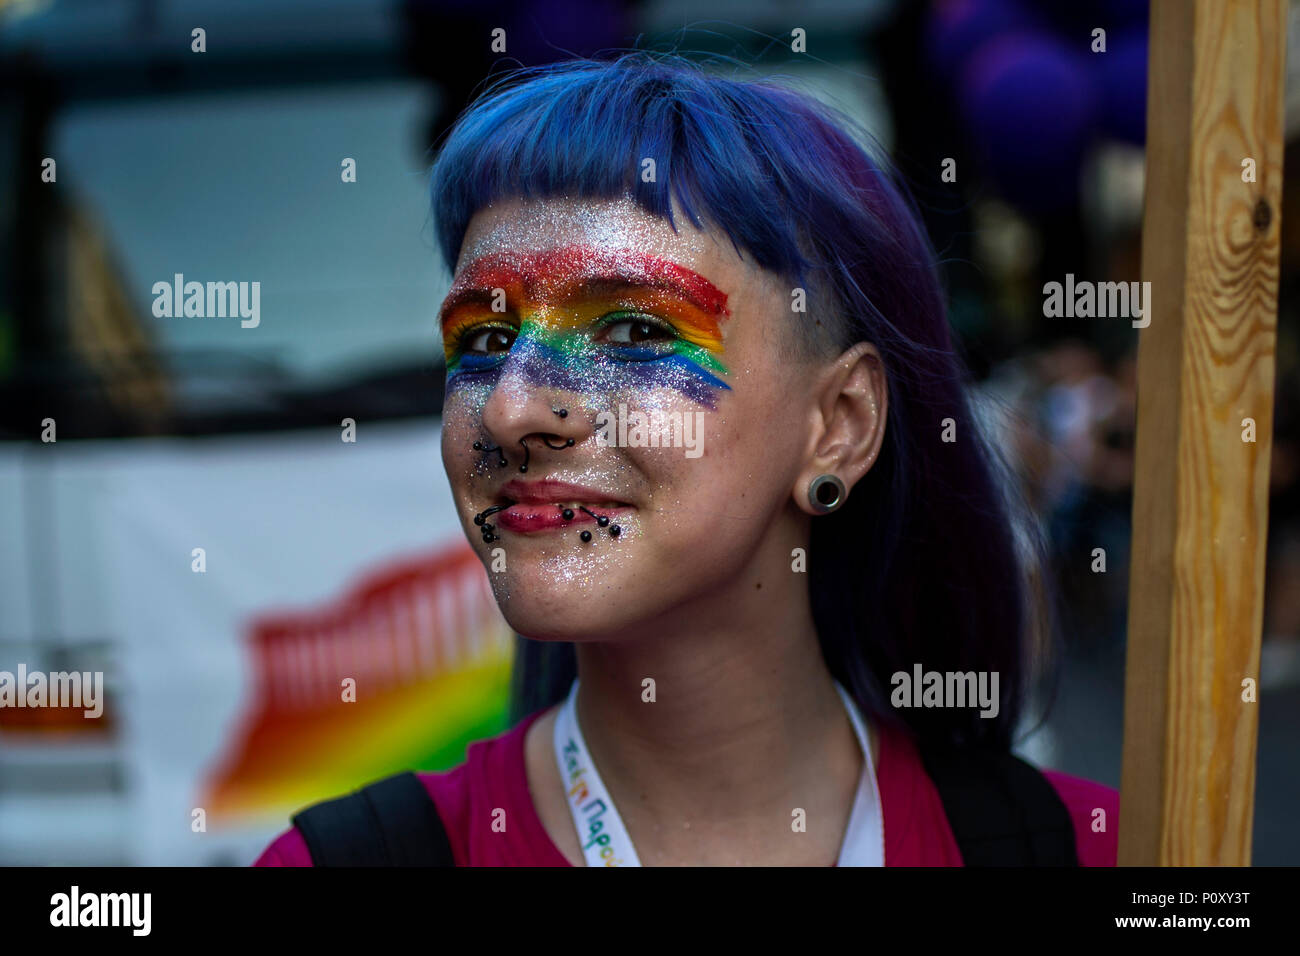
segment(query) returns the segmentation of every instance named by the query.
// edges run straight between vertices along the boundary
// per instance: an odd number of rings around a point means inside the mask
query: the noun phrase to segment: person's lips
[[[609,492],[553,479],[526,481],[516,479],[506,483],[501,489],[500,504],[510,504],[492,518],[498,528],[519,533],[529,533],[565,528],[584,523],[596,523],[598,517],[613,517],[632,511],[632,507]]]

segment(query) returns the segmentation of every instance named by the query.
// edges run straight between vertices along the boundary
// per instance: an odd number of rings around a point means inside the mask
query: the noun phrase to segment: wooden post
[[[1286,0],[1152,0],[1151,11],[1142,279],[1150,282],[1149,325],[1139,333],[1137,439],[1126,679],[1119,860],[1121,865],[1249,865],[1251,848],[1258,707],[1243,682],[1258,684],[1271,442],[1282,176]]]

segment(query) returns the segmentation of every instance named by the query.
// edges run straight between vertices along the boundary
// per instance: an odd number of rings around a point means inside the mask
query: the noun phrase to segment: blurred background
[[[435,315],[449,280],[434,255],[426,189],[432,145],[492,71],[635,45],[740,58],[849,111],[879,138],[911,184],[943,262],[954,326],[1003,450],[1018,468],[1050,542],[1064,667],[1046,724],[1027,728],[1022,752],[1041,764],[1119,786],[1138,331],[1126,320],[1044,318],[1044,282],[1139,280],[1148,8],[1131,0],[916,0],[589,0],[0,0],[0,670],[105,672],[105,715],[96,722],[72,708],[0,709],[0,864],[248,864],[296,809],[398,769],[452,767],[469,741],[504,731],[511,638],[454,518],[438,452],[442,370]],[[1256,865],[1300,863],[1300,751],[1293,728],[1300,725],[1300,189],[1300,150],[1287,153],[1254,847]],[[245,328],[238,317],[157,317],[153,286],[182,281],[260,283],[260,324]],[[331,676],[342,665],[364,678],[356,709],[342,722]],[[1287,73],[1287,145],[1300,133],[1300,74],[1294,56]],[[806,52],[791,51],[793,29],[805,30]],[[1292,6],[1290,38],[1300,36],[1300,8]]]

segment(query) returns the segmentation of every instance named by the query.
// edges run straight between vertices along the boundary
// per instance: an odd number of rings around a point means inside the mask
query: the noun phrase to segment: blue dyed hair
[[[800,93],[770,81],[725,78],[679,57],[637,52],[608,61],[576,60],[514,72],[492,85],[460,118],[439,151],[432,178],[433,215],[442,256],[453,270],[470,219],[485,205],[505,197],[611,199],[630,194],[645,210],[674,224],[674,205],[697,227],[721,231],[745,259],[808,291],[810,306],[798,337],[828,356],[863,340],[875,344],[883,359],[890,390],[885,440],[877,461],[838,511],[813,519],[807,578],[819,640],[829,669],[872,718],[909,729],[925,742],[1008,747],[1022,710],[1041,618],[1025,573],[1002,471],[981,435],[966,394],[964,367],[954,351],[935,256],[908,196],[868,138],[845,117]],[[942,672],[995,671],[999,674],[1000,708],[996,718],[979,718],[977,708],[893,708],[890,675],[917,665]],[[577,671],[573,646],[519,639],[513,684],[511,721],[561,700]],[[656,160],[655,182],[643,182],[640,173],[645,156]],[[956,441],[942,441],[945,426],[955,430]]]

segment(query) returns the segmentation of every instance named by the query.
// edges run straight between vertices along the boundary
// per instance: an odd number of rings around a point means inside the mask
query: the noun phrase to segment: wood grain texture
[[[1242,702],[1242,679],[1258,680],[1271,442],[1282,175],[1285,3],[1281,0],[1152,0],[1142,278],[1151,282],[1150,325],[1139,333],[1138,419],[1126,681],[1119,862],[1123,865],[1243,865],[1250,864],[1258,704]],[[1242,182],[1242,159],[1256,160],[1256,183]],[[1256,422],[1256,442],[1242,441],[1242,419]]]

